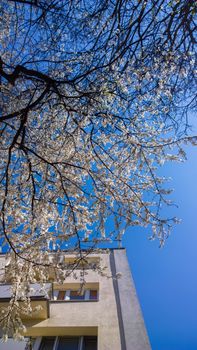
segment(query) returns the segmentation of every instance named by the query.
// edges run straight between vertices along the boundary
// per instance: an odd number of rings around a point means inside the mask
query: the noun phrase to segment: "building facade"
[[[39,305],[43,306],[38,314],[34,317],[24,317],[23,321],[27,329],[25,337],[32,339],[32,350],[70,350],[150,350],[150,346],[144,323],[128,263],[125,249],[121,249],[100,250],[99,253],[93,253],[87,256],[88,264],[85,268],[85,284],[81,290],[80,277],[80,265],[75,272],[75,276],[68,277],[63,284],[59,284],[55,281],[47,283],[46,287],[49,297],[40,289],[39,283],[34,285],[34,292],[31,296],[32,303],[32,307]],[[3,278],[0,287],[0,307],[9,303],[10,293],[9,284],[5,284]],[[0,345],[0,349],[4,350],[19,349],[25,349],[24,342],[13,346],[11,338],[7,343]],[[64,252],[61,257],[64,261],[68,262],[75,258],[75,254],[71,254]],[[104,267],[105,274],[94,271],[94,265],[98,264]],[[0,258],[0,263],[2,270],[5,263],[3,254]]]

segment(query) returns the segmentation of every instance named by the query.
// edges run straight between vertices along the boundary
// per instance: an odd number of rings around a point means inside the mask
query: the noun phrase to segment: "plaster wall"
[[[126,250],[113,250],[116,271],[122,273],[122,277],[117,280],[118,290],[120,297],[119,299],[122,317],[122,329],[123,335],[125,339],[125,350],[149,350],[151,349],[145,326],[142,315],[139,302],[137,296],[134,283],[126,255]]]

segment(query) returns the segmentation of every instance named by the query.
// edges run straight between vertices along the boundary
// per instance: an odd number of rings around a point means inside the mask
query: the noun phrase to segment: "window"
[[[39,350],[53,350],[54,342],[55,338],[53,337],[46,337],[42,339],[42,342],[40,347]]]
[[[97,338],[95,337],[84,337],[83,346],[82,350],[83,349],[84,350],[96,350],[97,348]]]
[[[97,300],[97,290],[90,290],[90,294],[89,299],[92,300]]]
[[[78,350],[79,346],[79,339],[77,338],[59,338],[58,345],[58,346],[57,350]]]
[[[58,296],[58,300],[64,300],[65,296],[65,291],[59,291]]]
[[[39,350],[97,350],[97,337],[90,337],[87,336],[83,337],[43,337],[41,343],[39,347]]]
[[[70,293],[70,300],[84,300],[85,298],[85,294],[83,294],[85,293],[81,294],[77,291],[71,290]]]
[[[97,301],[98,299],[98,290],[86,289],[82,294],[77,290],[66,290],[62,291],[54,290],[53,296],[53,300],[62,301],[89,301],[87,300],[93,301]]]

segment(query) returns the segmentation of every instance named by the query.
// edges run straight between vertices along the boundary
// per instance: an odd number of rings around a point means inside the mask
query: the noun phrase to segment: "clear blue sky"
[[[197,350],[197,209],[197,151],[196,147],[187,147],[188,162],[182,163],[174,164],[169,164],[162,170],[162,174],[173,177],[170,187],[174,188],[174,192],[171,196],[179,206],[178,209],[171,209],[176,216],[182,219],[182,223],[174,227],[171,235],[163,248],[159,249],[159,245],[157,241],[148,241],[145,229],[132,229],[128,230],[123,242],[127,250],[128,257],[144,317],[150,340],[153,350]]]

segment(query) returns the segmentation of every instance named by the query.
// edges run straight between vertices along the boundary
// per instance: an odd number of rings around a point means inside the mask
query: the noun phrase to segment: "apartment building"
[[[33,308],[40,304],[43,307],[34,316],[30,317],[24,316],[23,321],[27,329],[25,336],[27,340],[31,339],[31,346],[33,350],[150,350],[150,346],[134,285],[130,271],[126,255],[126,250],[122,248],[108,250],[104,249],[86,256],[87,266],[82,266],[86,273],[85,278],[86,282],[82,289],[80,282],[81,266],[79,265],[75,271],[75,275],[67,278],[63,284],[58,284],[54,279],[49,281],[45,286],[49,296],[45,293],[38,283],[33,285],[34,292],[31,292],[31,300]],[[9,283],[5,283],[5,279],[2,276],[0,287],[0,307],[8,305],[11,295]],[[16,344],[10,338],[6,344],[0,343],[0,349],[5,350],[20,350],[28,348],[26,341]],[[60,257],[64,263],[69,262],[76,258],[74,253],[62,252]],[[105,276],[93,270],[97,263],[104,267]],[[0,267],[4,270],[5,262],[5,255],[0,255]]]

